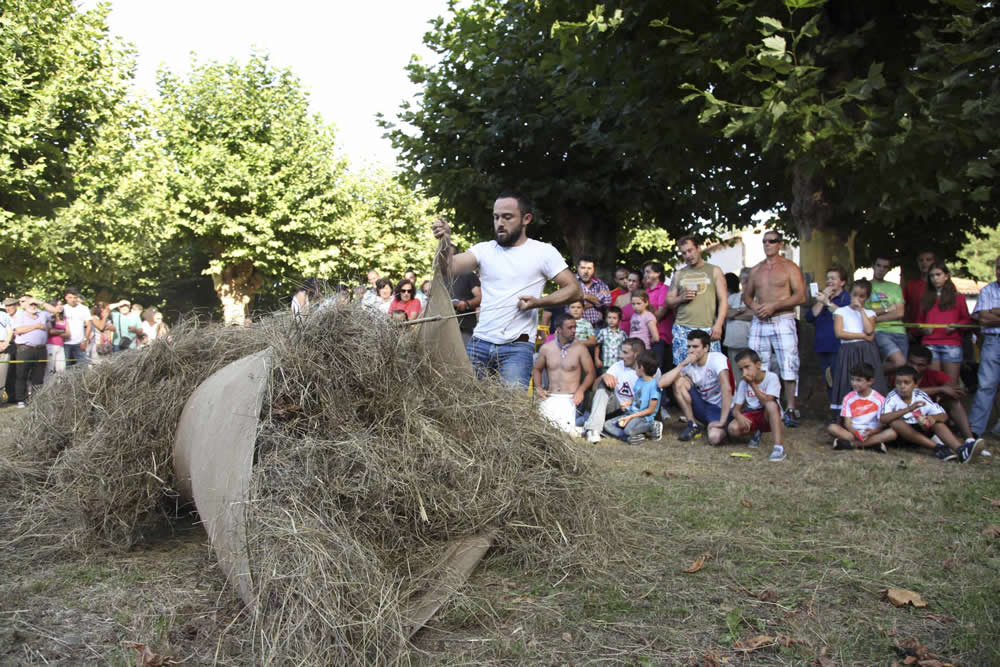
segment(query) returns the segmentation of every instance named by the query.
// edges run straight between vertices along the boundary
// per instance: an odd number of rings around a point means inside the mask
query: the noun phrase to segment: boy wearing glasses
[[[798,427],[800,415],[795,406],[799,365],[798,339],[794,311],[795,307],[806,302],[805,284],[801,270],[796,264],[781,256],[783,241],[779,231],[769,230],[764,233],[763,240],[765,259],[753,268],[743,294],[743,302],[754,314],[749,335],[748,346],[759,354],[763,368],[768,368],[773,350],[777,360],[787,406],[784,418],[785,426]]]
[[[27,362],[18,364],[16,372],[15,395],[18,408],[24,408],[28,393],[28,382],[38,386],[43,385],[45,373],[45,364],[41,362],[47,359],[46,345],[52,317],[47,310],[39,310],[40,302],[32,296],[23,300],[24,310],[17,311],[12,320],[18,361]]]

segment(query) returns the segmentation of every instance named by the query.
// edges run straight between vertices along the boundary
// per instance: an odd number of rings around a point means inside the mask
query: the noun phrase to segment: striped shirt
[[[612,304],[611,297],[611,293],[607,285],[601,279],[594,277],[589,287],[577,276],[577,278],[583,290],[584,295],[589,295],[596,296],[599,300],[601,305],[599,309],[593,306],[588,302],[584,302],[586,307],[583,314],[583,318],[595,325],[603,321],[603,311]]]
[[[972,316],[978,320],[975,313],[996,308],[1000,308],[1000,282],[994,281],[985,286],[981,291],[978,297]],[[1000,334],[1000,327],[994,326],[981,328],[983,333],[996,334]]]
[[[608,369],[621,359],[622,345],[627,336],[621,329],[613,330],[608,326],[598,331],[597,336],[597,342],[600,346],[601,358],[603,368]]]

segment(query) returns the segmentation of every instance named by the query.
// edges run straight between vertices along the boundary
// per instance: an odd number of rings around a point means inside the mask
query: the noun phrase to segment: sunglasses
[[[765,238],[761,241],[766,244],[777,244],[781,242],[781,239],[769,238]]]
[[[401,295],[403,293],[413,293],[413,290],[409,289],[401,289],[400,291]]]

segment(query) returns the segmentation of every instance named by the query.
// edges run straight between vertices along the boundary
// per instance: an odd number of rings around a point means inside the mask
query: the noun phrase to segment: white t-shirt
[[[912,393],[910,401],[904,401],[895,390],[891,391],[885,400],[880,415],[897,411],[906,408],[915,401],[923,401],[924,405],[917,409],[907,414],[903,417],[904,422],[912,425],[917,423],[917,418],[921,416],[930,416],[945,413],[944,409],[938,404],[933,401],[925,392],[918,388],[915,388]]]
[[[863,321],[859,312],[848,306],[843,306],[836,309],[833,314],[842,318],[842,326],[844,332],[857,333],[864,333]],[[841,344],[862,342],[862,339],[853,339],[851,340],[840,340]],[[865,310],[869,317],[874,319],[876,315],[874,311],[866,309]]]
[[[63,305],[63,315],[65,319],[69,333],[69,338],[64,342],[67,344],[81,344],[84,340],[86,323],[91,319],[91,310],[82,304],[74,306]]]
[[[849,392],[842,401],[841,416],[851,418],[851,428],[863,439],[872,431],[880,425],[879,418],[886,400],[879,392],[872,390],[868,396],[861,397],[856,391]]]
[[[682,369],[681,374],[689,377],[700,392],[705,401],[717,406],[722,406],[722,395],[719,375],[728,372],[728,361],[726,356],[719,352],[709,352],[704,366],[689,364]]]
[[[606,371],[607,374],[611,375],[617,379],[618,383],[615,388],[616,395],[620,403],[625,400],[632,401],[635,399],[635,390],[636,384],[639,380],[638,374],[636,370],[630,367],[626,367],[623,361],[619,360]],[[661,375],[658,368],[653,378],[657,383]]]
[[[747,381],[743,378],[738,387],[733,401],[734,405],[743,405],[744,411],[756,411],[762,409],[761,401]],[[777,374],[765,371],[765,377],[758,385],[765,393],[776,398],[780,396],[781,388],[780,380]]]
[[[478,262],[482,296],[480,317],[473,334],[476,338],[495,344],[510,343],[525,334],[533,342],[537,324],[537,313],[533,310],[518,311],[518,300],[520,296],[540,297],[546,282],[568,267],[566,262],[552,245],[528,238],[521,246],[504,247],[494,241],[475,244],[469,250]]]

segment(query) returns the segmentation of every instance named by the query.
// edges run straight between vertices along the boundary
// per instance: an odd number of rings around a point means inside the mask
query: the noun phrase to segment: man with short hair
[[[905,302],[900,284],[885,280],[885,276],[892,267],[892,261],[887,257],[879,255],[875,259],[873,266],[872,294],[864,307],[876,312],[875,339],[883,359],[883,371],[887,375],[904,364],[908,353],[908,340],[905,328],[902,324],[902,319],[905,313]]]
[[[927,285],[927,277],[932,265],[938,260],[933,250],[923,250],[917,256],[917,264],[920,275],[907,281],[903,287],[903,294],[905,306],[904,314],[906,323],[918,323],[921,313],[921,301]],[[918,341],[921,335],[919,327],[908,327],[907,331],[910,341]]]
[[[970,419],[972,432],[979,435],[984,434],[987,428],[990,414],[1000,381],[1000,255],[994,262],[996,280],[985,286],[981,291],[971,317],[978,321],[983,338],[978,375],[978,388],[972,404]]]
[[[12,323],[17,349],[18,366],[16,372],[15,396],[18,408],[24,408],[29,392],[28,382],[37,387],[44,383],[45,367],[43,361],[47,359],[46,345],[53,318],[48,311],[39,309],[40,302],[33,297],[28,297],[24,302],[25,309],[17,312],[12,319]]]
[[[600,441],[606,420],[619,414],[635,399],[635,389],[639,379],[637,365],[638,356],[647,349],[640,338],[627,338],[622,344],[621,360],[612,365],[597,381],[591,400],[590,415],[584,426],[586,437],[592,444]],[[652,440],[659,440],[662,433],[662,424],[654,421]],[[658,370],[654,375],[654,379],[659,380],[660,374]]]
[[[586,392],[594,382],[596,373],[589,349],[576,339],[577,320],[565,313],[559,313],[553,318],[554,338],[541,346],[533,367],[533,384],[537,395],[541,401],[539,408],[543,415],[559,428],[572,435],[579,435],[576,425],[576,409],[583,401]],[[542,370],[548,373],[548,388],[542,386]],[[581,382],[581,369],[585,377]]]
[[[87,361],[87,343],[90,339],[92,331],[90,310],[83,304],[79,291],[74,288],[68,288],[65,293],[65,304],[63,308],[63,314],[68,332],[68,337],[63,345],[67,368],[79,362],[84,365]]]
[[[611,290],[611,305],[617,305],[618,299],[623,295],[629,293],[628,278],[629,271],[624,267],[618,267],[614,274],[615,288]]]
[[[696,329],[689,332],[687,337],[689,354],[682,362],[660,378],[658,386],[664,389],[673,385],[673,393],[688,423],[687,427],[677,438],[683,442],[699,438],[707,431],[710,444],[719,445],[726,436],[728,422],[732,417],[732,405],[733,393],[727,358],[720,352],[710,352],[710,335],[702,330]],[[707,423],[703,429],[700,422]]]
[[[692,235],[680,238],[677,245],[686,265],[675,273],[665,302],[677,310],[672,328],[672,355],[674,365],[680,364],[688,355],[687,334],[691,331],[697,329],[710,333],[711,351],[721,353],[721,338],[728,308],[728,290],[723,272],[719,267],[704,261],[701,246]]]
[[[577,265],[577,278],[583,291],[583,299],[585,308],[583,314],[583,319],[587,320],[595,329],[600,327],[604,320],[604,313],[607,307],[612,305],[611,293],[608,287],[601,279],[596,277],[596,269],[594,257],[587,255],[583,255],[578,258]]]
[[[498,372],[505,382],[527,388],[531,379],[537,318],[536,309],[562,305],[582,298],[582,289],[564,260],[552,245],[527,238],[526,230],[533,218],[531,202],[523,195],[508,191],[500,194],[494,203],[493,214],[495,240],[476,244],[463,253],[450,254],[448,271],[451,275],[479,270],[482,293],[480,318],[467,347],[469,358],[479,378],[489,372]],[[439,216],[431,228],[436,238],[450,237],[450,224]],[[548,280],[555,280],[559,289],[542,298],[543,288]]]
[[[779,374],[783,385],[787,408],[784,415],[784,424],[789,427],[799,426],[800,415],[796,407],[798,373],[800,365],[797,330],[794,311],[795,307],[806,302],[805,284],[800,268],[791,261],[781,256],[783,241],[780,231],[768,230],[763,235],[765,259],[753,268],[743,294],[743,301],[754,313],[747,346],[760,356],[764,369],[769,367],[772,351],[777,358]]]

